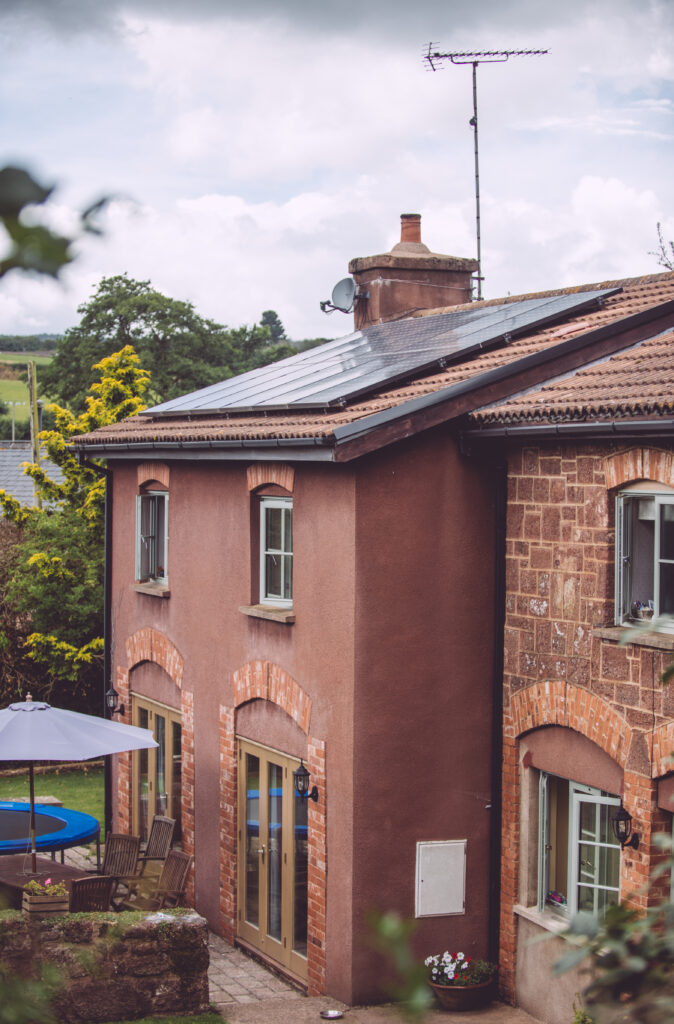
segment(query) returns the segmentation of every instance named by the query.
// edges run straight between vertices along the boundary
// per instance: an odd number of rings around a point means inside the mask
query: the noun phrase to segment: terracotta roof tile
[[[137,416],[75,439],[75,444],[96,445],[148,443],[201,443],[235,441],[281,442],[314,438],[330,443],[335,429],[381,411],[395,408],[412,399],[435,393],[494,369],[504,366],[568,340],[674,299],[674,272],[620,281],[613,281],[551,292],[537,293],[537,297],[567,294],[616,287],[623,290],[606,299],[603,307],[571,316],[563,323],[536,331],[493,349],[481,352],[473,357],[389,388],[336,409],[309,411],[232,412],[201,417],[191,414],[172,417]],[[524,295],[429,311],[424,315],[432,315],[519,301],[534,296]],[[674,382],[674,372],[667,378]],[[493,414],[485,410],[485,417]]]

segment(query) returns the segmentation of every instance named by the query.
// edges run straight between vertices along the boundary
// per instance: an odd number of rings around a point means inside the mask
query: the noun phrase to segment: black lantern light
[[[637,850],[639,846],[639,838],[638,834],[632,832],[632,817],[621,803],[620,808],[616,811],[611,820],[614,833],[623,850],[626,846]]]
[[[124,716],[125,712],[125,707],[123,703],[118,705],[117,702],[118,698],[118,694],[112,686],[106,693],[105,696],[106,705],[111,716],[118,713]]]
[[[316,784],[309,790],[310,773],[304,765],[302,758],[300,765],[293,773],[295,792],[303,799],[309,799],[318,802],[318,790]]]

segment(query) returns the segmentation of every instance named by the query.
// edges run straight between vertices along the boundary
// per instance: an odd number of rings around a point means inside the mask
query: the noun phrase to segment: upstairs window
[[[137,535],[136,558],[136,579],[140,582],[152,582],[167,583],[168,501],[168,493],[160,491],[147,491],[137,496]]]
[[[618,495],[616,510],[616,620],[618,624],[665,615],[674,615],[674,491],[645,489],[643,484]]]
[[[293,498],[271,497],[262,497],[260,505],[260,603],[282,607],[291,607],[293,595],[293,530],[292,526],[293,506]]]
[[[614,836],[611,819],[621,801],[618,797],[582,784],[541,772],[539,780],[538,910],[550,909],[570,916],[582,910],[601,918],[609,906],[618,903],[620,879],[620,846]]]

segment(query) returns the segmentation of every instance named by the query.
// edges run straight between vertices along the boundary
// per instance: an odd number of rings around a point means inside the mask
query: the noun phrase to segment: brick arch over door
[[[153,662],[163,669],[181,692],[181,804],[182,846],[187,853],[194,852],[194,722],[193,693],[183,687],[184,660],[178,649],[164,633],[151,627],[144,627],[128,637],[125,644],[127,666],[117,666],[116,687],[127,709],[125,719],[130,723],[130,673],[135,666],[143,662]],[[120,799],[118,815],[120,831],[131,832],[131,753],[118,756],[118,774]],[[191,900],[193,894],[188,888],[188,896]]]
[[[325,742],[310,735],[312,700],[303,688],[280,666],[264,660],[247,662],[232,674],[233,706],[220,708],[220,766],[221,770],[220,845],[220,905],[222,934],[232,942],[236,936],[237,813],[236,708],[251,700],[267,700],[279,706],[307,735],[307,767],[318,790],[318,802],[308,801],[308,894],[310,907],[308,925],[308,995],[316,995],[325,993],[325,928],[327,885],[327,849],[326,845],[327,803]]]

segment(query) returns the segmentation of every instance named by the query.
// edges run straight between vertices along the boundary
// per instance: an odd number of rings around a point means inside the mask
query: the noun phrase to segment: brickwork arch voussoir
[[[254,699],[268,700],[283,709],[308,736],[311,716],[312,702],[309,696],[290,675],[277,665],[266,661],[257,660],[249,662],[233,673],[232,680],[235,707]]]
[[[625,770],[632,738],[632,727],[605,700],[585,689],[559,681],[535,684],[513,694],[507,715],[512,733],[516,738],[534,729],[550,725],[557,725],[572,729],[592,741]]]
[[[184,664],[184,659],[173,643],[161,632],[151,627],[144,627],[127,638],[126,645],[127,662],[129,670],[142,661],[149,661],[158,664],[169,676],[178,687],[182,688]]]
[[[672,452],[655,448],[643,447],[636,447],[607,457],[604,459],[607,487],[611,489],[640,480],[652,480],[674,487],[674,456]]]

